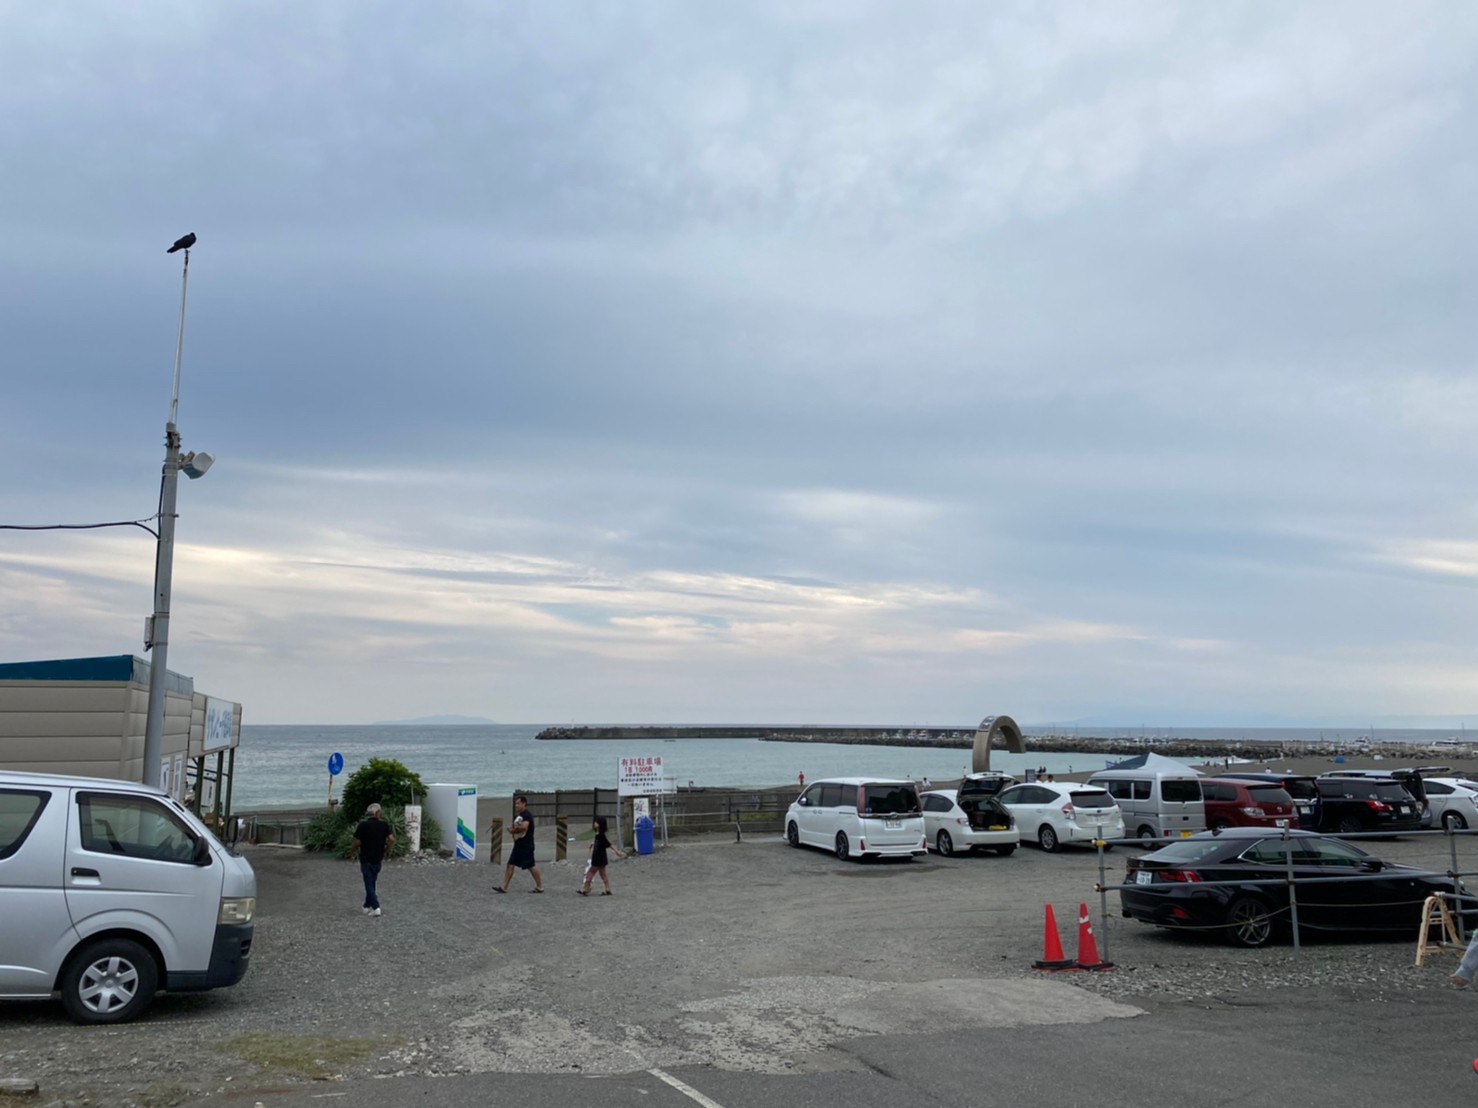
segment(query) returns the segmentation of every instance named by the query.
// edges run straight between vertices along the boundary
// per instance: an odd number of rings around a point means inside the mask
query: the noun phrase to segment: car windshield
[[[919,811],[919,804],[916,792],[912,785],[901,784],[869,783],[862,788],[865,793],[865,814],[878,815],[903,815],[914,814]]]
[[[1084,808],[1106,808],[1113,807],[1115,803],[1111,796],[1105,791],[1095,789],[1075,791],[1070,794],[1071,801],[1075,807]]]
[[[1250,784],[1248,788],[1249,795],[1254,802],[1260,804],[1292,804],[1292,798],[1290,794],[1280,786],[1271,784],[1265,785]]]
[[[1161,796],[1167,802],[1194,802],[1203,800],[1199,780],[1177,779],[1161,779]]]
[[[1144,857],[1146,861],[1164,862],[1173,865],[1182,865],[1201,861],[1216,853],[1222,852],[1225,843],[1220,839],[1189,839],[1175,842],[1163,847]]]

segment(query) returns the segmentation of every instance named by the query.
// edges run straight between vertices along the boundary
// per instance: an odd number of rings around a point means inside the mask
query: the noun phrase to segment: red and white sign
[[[618,779],[618,796],[647,796],[656,795],[668,790],[664,778],[662,756],[624,757],[619,760]]]

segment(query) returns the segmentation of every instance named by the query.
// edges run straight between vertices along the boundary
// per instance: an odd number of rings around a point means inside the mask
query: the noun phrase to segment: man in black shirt
[[[358,825],[350,852],[350,859],[358,858],[365,887],[364,914],[379,917],[382,913],[376,890],[376,883],[384,857],[395,843],[395,836],[389,823],[381,817],[381,804],[373,803],[368,806],[365,819]]]

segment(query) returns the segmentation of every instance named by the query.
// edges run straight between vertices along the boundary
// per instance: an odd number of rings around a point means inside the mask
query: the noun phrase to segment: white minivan
[[[1106,789],[1122,811],[1127,834],[1142,840],[1186,837],[1207,829],[1204,799],[1198,774],[1192,769],[1162,756],[1148,754],[1121,762],[1110,768],[1090,774],[1086,783]]]
[[[791,846],[809,845],[833,851],[839,859],[923,855],[927,853],[924,819],[916,787],[912,781],[858,777],[825,779],[811,783],[788,809],[785,822],[785,836]]]
[[[257,882],[248,861],[224,847],[192,813],[159,789],[125,781],[0,771],[0,999],[45,999],[58,993],[69,1016],[82,1023],[115,1023],[135,1018],[149,1006],[158,990],[197,991],[236,984],[249,968]]]

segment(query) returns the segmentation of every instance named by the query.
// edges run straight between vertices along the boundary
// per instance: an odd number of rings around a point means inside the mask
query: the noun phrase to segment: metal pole
[[[165,707],[173,551],[180,453],[180,439],[176,425],[182,354],[188,277],[189,252],[187,248],[184,252],[182,291],[172,394],[166,430],[166,451],[161,489],[155,583],[155,603],[146,650],[152,650],[146,721],[142,782],[158,788],[161,778],[162,737]]]

